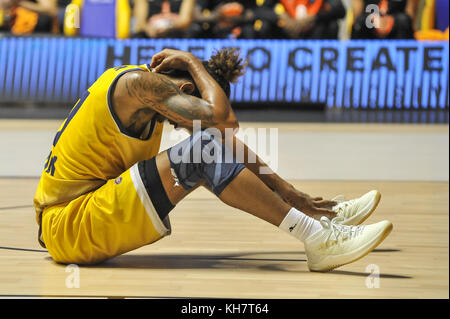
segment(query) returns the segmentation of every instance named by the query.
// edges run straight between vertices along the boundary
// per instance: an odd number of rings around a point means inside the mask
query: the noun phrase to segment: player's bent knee
[[[168,150],[168,154],[172,173],[176,181],[183,186],[186,190],[190,190],[202,181],[206,181],[206,186],[214,192],[218,197],[229,184],[245,167],[243,164],[237,161],[232,151],[224,145],[218,137],[207,130],[197,132],[191,136]]]

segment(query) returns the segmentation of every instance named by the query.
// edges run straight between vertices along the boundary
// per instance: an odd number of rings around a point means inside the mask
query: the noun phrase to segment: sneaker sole
[[[347,221],[342,224],[349,225],[359,225],[361,224],[370,217],[377,207],[381,199],[381,194],[378,190],[377,193],[376,192],[374,203],[372,207],[369,211],[369,212],[364,215],[362,219],[357,222],[359,223],[353,223],[353,221],[358,215],[351,218]]]
[[[367,244],[371,247],[366,250],[366,252],[359,256],[347,262],[339,264],[330,265],[325,268],[317,269],[312,269],[308,267],[311,272],[328,272],[336,268],[355,262],[369,254],[371,252],[384,241],[385,238],[390,234],[393,229],[393,225],[391,222],[383,231],[381,235],[382,236],[379,236],[375,242]]]

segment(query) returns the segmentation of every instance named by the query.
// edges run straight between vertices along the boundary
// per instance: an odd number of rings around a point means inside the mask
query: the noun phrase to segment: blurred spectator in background
[[[130,37],[131,19],[131,10],[129,0],[72,0],[70,4],[66,6],[64,17],[65,17],[63,25],[64,34],[68,36],[99,37],[106,38],[126,39]]]
[[[9,23],[9,30],[14,34],[26,34],[34,32],[57,32],[56,15],[57,17],[57,6],[55,0],[28,0],[24,1],[14,0],[3,0],[9,7],[10,18]]]
[[[257,0],[223,1],[197,0],[193,29],[197,32],[192,33],[192,37],[205,37],[257,39],[272,38],[283,38],[326,39],[336,39],[338,34],[338,26],[337,21],[345,16],[346,12],[341,0]]]
[[[247,17],[250,18],[246,20],[242,26],[241,38],[250,39],[256,39],[279,38],[284,36],[278,25],[279,19],[279,13],[284,12],[283,6],[276,0],[252,0],[254,1],[247,1],[246,8],[248,10]]]
[[[414,26],[415,33],[414,35],[417,40],[449,40],[449,0],[408,0],[406,8],[406,12],[412,17]]]
[[[406,8],[408,0],[354,0],[353,4],[354,16],[355,18],[351,38],[354,39],[410,39],[414,38],[413,20],[411,16],[406,13]]]
[[[0,31],[9,31],[10,27],[11,13],[11,1],[9,0],[0,0]]]
[[[217,17],[218,17],[217,12],[214,12],[214,6],[211,0],[196,0],[196,3],[194,7],[193,18],[191,25],[187,31],[186,37],[191,38],[213,38],[212,31],[212,27]]]
[[[57,9],[57,14],[56,19],[57,17],[57,23],[58,31],[61,33],[65,32],[64,31],[64,27],[65,15],[66,7],[73,1],[69,0],[54,0],[52,1],[56,1]]]
[[[169,38],[182,38],[186,36],[186,32],[191,25],[193,19],[195,3],[195,0],[133,0],[134,4],[133,13],[134,20],[135,25],[133,37],[139,37],[160,38],[164,37]]]
[[[189,31],[190,37],[199,38],[240,38],[242,31],[242,25],[252,20],[253,18],[251,10],[249,10],[249,1],[227,1],[197,0],[194,15],[194,22]]]
[[[448,0],[238,0],[225,0],[221,1],[205,0],[120,0],[133,5],[132,21],[132,37],[153,38],[218,38],[263,39],[289,38],[296,39],[333,39],[342,38],[363,39],[424,39],[438,40],[448,39]],[[78,29],[71,33],[63,29],[66,7],[70,4],[77,3],[81,11],[87,6],[87,1],[77,0],[0,0],[0,31],[9,31],[14,34],[28,34],[34,32],[64,33],[68,35],[84,35]],[[116,15],[120,13],[123,19],[114,18],[114,23],[127,26],[127,31],[116,38],[129,38],[130,12],[116,5]],[[97,31],[97,23],[104,20],[85,19],[85,21],[94,21],[93,28]],[[94,2],[103,2],[106,0],[90,0]],[[345,16],[348,22],[341,20]],[[99,13],[91,14],[97,17]]]
[[[283,6],[284,12],[280,14],[280,19],[278,24],[289,38],[314,39],[338,39],[339,30],[338,20],[344,18],[346,14],[345,8],[341,0],[281,0],[280,2]]]
[[[62,32],[62,28],[64,20],[64,14],[66,6],[70,4],[71,0],[28,0],[24,1],[16,0],[0,0],[0,28],[6,31],[10,31],[14,34],[26,34],[34,32],[39,32],[46,33],[51,32],[55,33]]]

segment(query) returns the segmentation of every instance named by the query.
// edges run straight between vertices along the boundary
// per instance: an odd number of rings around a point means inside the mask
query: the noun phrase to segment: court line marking
[[[12,175],[13,176],[3,175],[1,177],[0,175],[0,179],[40,179],[41,176],[25,176],[27,175],[22,176]]]
[[[105,299],[226,299],[234,299],[238,300],[241,298],[229,298],[207,297],[188,297],[182,296],[178,297],[170,296],[130,296],[96,295],[25,295],[27,294],[19,295],[14,295],[0,294],[0,298],[10,297],[11,298],[22,298],[26,297],[31,298],[74,298],[95,299],[93,298],[100,299],[98,298]]]
[[[23,248],[12,247],[0,246],[0,249],[7,250],[23,251],[34,252],[43,252],[48,253],[48,251],[46,250],[33,249]]]
[[[30,208],[35,206],[31,205],[23,205],[21,206],[14,206],[0,207],[0,210],[17,209],[22,208]]]
[[[359,182],[376,183],[384,182],[395,183],[442,183],[449,184],[449,180],[390,180],[367,179],[361,180],[353,180],[331,179],[295,179],[287,178],[286,180],[290,182],[334,182],[338,183],[345,182],[356,182],[361,183]],[[42,176],[10,176],[0,175],[0,180],[5,180],[12,179],[10,180],[31,179],[40,179]]]
[[[209,259],[216,260],[220,259],[229,260],[236,260],[257,261],[279,261],[283,262],[284,261],[290,262],[307,261],[303,259],[278,259],[256,258],[250,258],[230,257],[208,256],[204,256],[206,257],[192,258],[195,259],[204,259],[208,260]],[[12,247],[0,246],[0,249],[7,250],[23,251],[34,252],[43,252],[48,253],[48,251],[46,250],[33,249],[23,248]]]

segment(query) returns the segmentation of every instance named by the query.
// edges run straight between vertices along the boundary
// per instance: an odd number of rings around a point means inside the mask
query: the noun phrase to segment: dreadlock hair
[[[235,83],[239,77],[245,73],[245,64],[243,60],[239,54],[239,50],[235,48],[224,48],[217,51],[212,55],[208,61],[203,61],[203,64],[208,73],[212,76],[225,92],[228,98],[230,97],[230,83]]]

